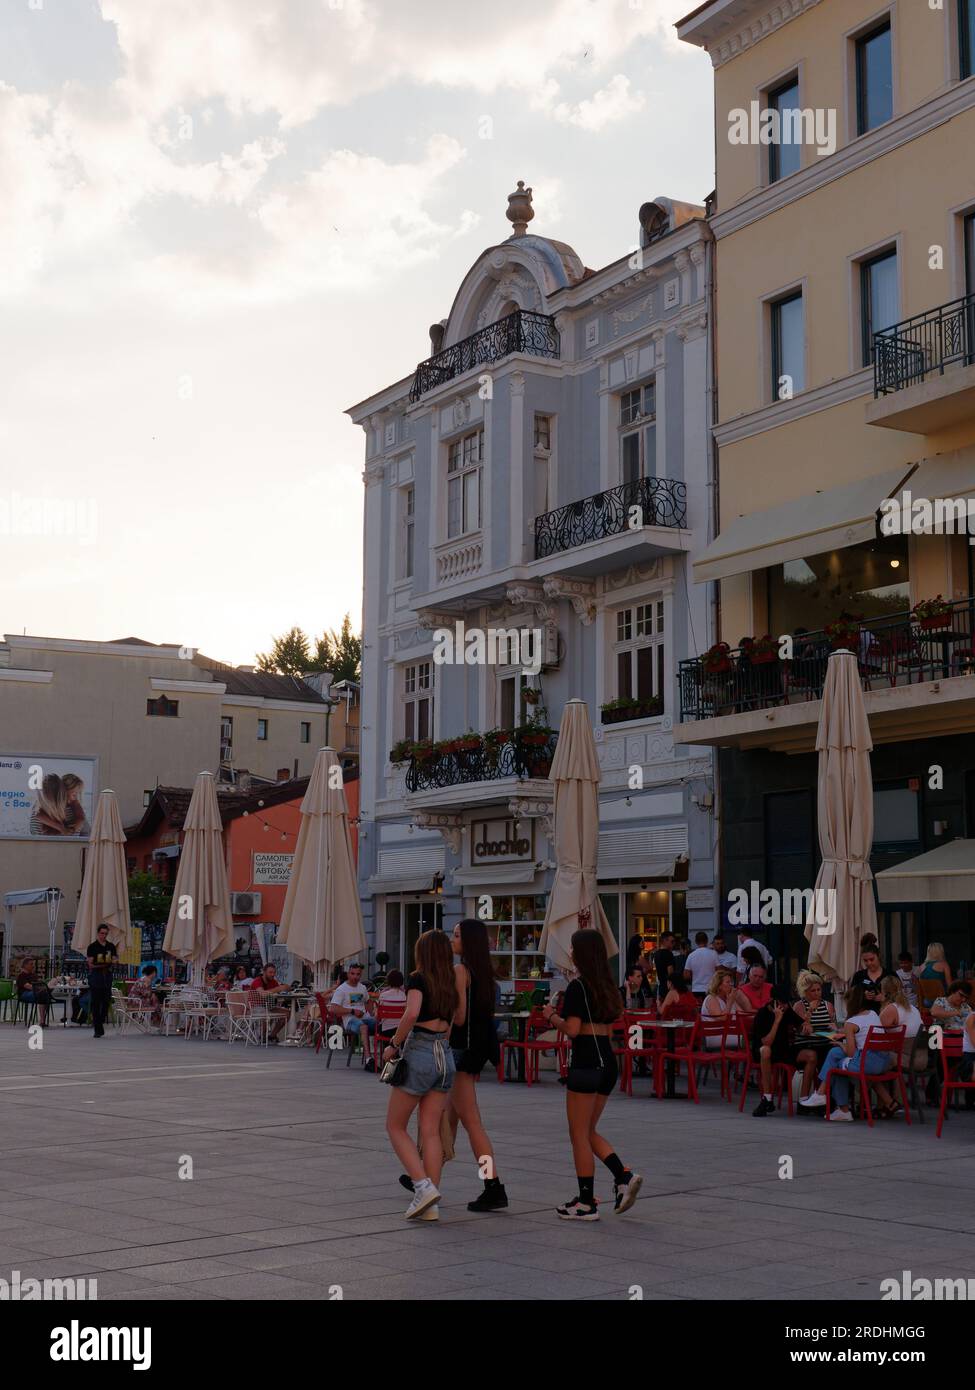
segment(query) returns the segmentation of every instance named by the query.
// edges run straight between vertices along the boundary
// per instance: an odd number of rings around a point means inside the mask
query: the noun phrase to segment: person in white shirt
[[[363,969],[362,964],[354,963],[348,967],[348,978],[334,990],[329,1004],[340,1017],[343,1029],[347,1034],[358,1035],[363,1026],[371,1036],[375,1032],[376,1020],[371,1010],[368,988],[362,979]]]
[[[737,956],[732,952],[727,950],[724,935],[719,931],[712,940],[711,946],[718,957],[720,967],[737,973]]]
[[[917,971],[914,966],[912,954],[903,951],[898,958],[898,967],[896,975],[901,984],[910,1005],[917,1006]]]
[[[684,962],[684,974],[689,982],[691,991],[700,1002],[707,995],[710,982],[721,964],[717,952],[709,946],[707,932],[699,931],[695,936],[695,949],[690,952]]]
[[[747,966],[743,961],[743,952],[748,946],[756,949],[762,958],[767,971],[771,964],[771,955],[765,946],[751,935],[747,928],[738,933],[737,971],[742,979],[747,978]]]

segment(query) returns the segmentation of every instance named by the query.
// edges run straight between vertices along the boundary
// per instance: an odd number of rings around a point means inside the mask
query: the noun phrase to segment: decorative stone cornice
[[[643,284],[652,285],[660,276],[663,268],[655,266],[642,269],[595,295],[589,302],[591,306],[598,306],[618,297]]]
[[[552,802],[530,797],[512,797],[508,803],[508,813],[515,820],[538,820],[547,839],[552,842],[554,835],[553,806]]]
[[[696,244],[688,249],[688,254],[693,265],[698,266],[704,263],[706,255],[705,247],[701,244]]]
[[[543,622],[554,622],[556,618],[556,608],[546,599],[547,590],[540,584],[533,581],[509,585],[506,589],[506,600],[516,608],[530,607],[537,620]]]
[[[766,38],[789,22],[817,4],[821,0],[775,0],[774,4],[766,0],[759,3],[743,4],[739,7],[739,16],[742,11],[750,12],[750,18],[730,23],[712,22],[705,13],[696,26],[693,18],[686,26],[678,24],[679,36],[706,49],[716,69]]]
[[[596,616],[595,587],[594,581],[577,579],[560,576],[550,576],[543,581],[544,592],[551,600],[565,598],[570,601],[577,616],[585,626],[591,625]]]
[[[362,475],[362,479],[366,488],[382,482],[384,474],[385,462],[381,457],[367,461]]]
[[[691,341],[699,337],[707,331],[707,314],[702,312],[682,322],[676,329],[677,337],[683,342]]]
[[[417,617],[417,628],[427,631],[445,627],[453,633],[454,625],[458,620],[458,615],[436,610],[421,610]]]
[[[413,825],[418,829],[438,830],[454,855],[460,855],[464,823],[463,817],[455,814],[419,811],[413,815]]]

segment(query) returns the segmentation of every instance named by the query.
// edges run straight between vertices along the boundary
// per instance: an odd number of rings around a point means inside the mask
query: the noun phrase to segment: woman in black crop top
[[[450,1026],[463,1024],[466,1017],[466,1000],[457,989],[451,945],[441,929],[425,931],[417,940],[415,951],[416,972],[407,979],[407,1005],[390,1042],[383,1054],[383,1063],[401,1058],[404,1063],[403,1074],[391,1090],[387,1114],[387,1132],[395,1152],[413,1185],[413,1199],[405,1214],[407,1218],[435,1219],[440,1195],[438,1187],[443,1161],[440,1127],[454,1076],[454,1060],[449,1044]],[[423,1158],[408,1131],[409,1120],[418,1106]]]
[[[599,1216],[594,1191],[594,1161],[597,1156],[612,1173],[614,1181],[614,1210],[621,1214],[633,1205],[643,1180],[623,1164],[611,1145],[597,1130],[597,1124],[618,1078],[618,1067],[612,1048],[612,1029],[622,1012],[621,994],[610,973],[605,943],[600,932],[586,928],[572,934],[570,955],[578,975],[565,991],[561,1018],[550,1005],[544,1012],[551,1025],[573,1041],[566,1090],[568,1124],[580,1193],[556,1210],[561,1219],[595,1221]]]
[[[459,995],[465,998],[467,1009],[465,1023],[454,1026],[451,1037],[456,1073],[451,1093],[448,1113],[455,1135],[459,1119],[465,1128],[485,1189],[468,1207],[473,1212],[500,1210],[509,1206],[505,1190],[496,1173],[493,1147],[484,1127],[477,1103],[475,1082],[486,1064],[497,1065],[500,1053],[494,1017],[495,985],[486,926],[478,919],[463,919],[453,929],[452,946],[455,957],[461,960],[455,967]]]

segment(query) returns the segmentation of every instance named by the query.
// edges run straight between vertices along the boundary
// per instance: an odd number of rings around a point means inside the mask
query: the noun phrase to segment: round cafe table
[[[306,1004],[315,1000],[314,992],[302,989],[300,990],[287,990],[274,992],[269,999],[290,1005],[290,1017],[282,1040],[285,1045],[299,1046],[299,1040],[295,1037],[297,1018],[298,1004]]]
[[[696,1020],[692,1021],[674,1019],[666,1020],[640,1020],[639,1028],[651,1033],[651,1045],[657,1054],[661,1054],[668,1048],[679,1046],[682,1040],[675,1035],[682,1031],[691,1033],[695,1026]],[[653,1057],[654,1069],[654,1081],[657,1098],[673,1099],[678,1098],[685,1099],[686,1095],[678,1095],[676,1091],[676,1066],[674,1060],[668,1060],[666,1064],[666,1089],[661,1097],[657,1079],[661,1056]]]
[[[84,993],[88,986],[83,985],[62,985],[49,988],[52,1004],[60,1003],[62,1007],[62,1027],[67,1027],[67,1013],[68,1001]]]

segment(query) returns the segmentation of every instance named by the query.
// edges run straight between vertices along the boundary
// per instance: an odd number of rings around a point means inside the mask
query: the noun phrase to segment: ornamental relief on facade
[[[655,296],[654,292],[650,292],[637,304],[625,309],[614,310],[611,315],[612,330],[614,338],[619,335],[623,326],[631,324],[638,318],[645,315],[651,319],[654,315],[654,308]]]

